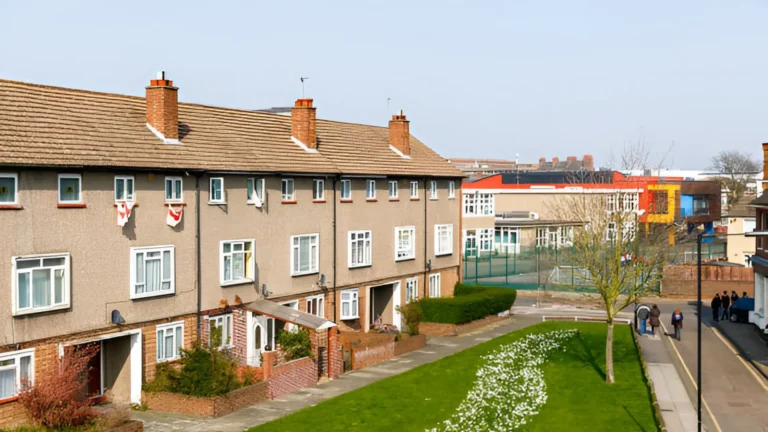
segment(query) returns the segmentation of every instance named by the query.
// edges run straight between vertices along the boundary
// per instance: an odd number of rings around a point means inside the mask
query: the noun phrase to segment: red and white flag
[[[179,207],[179,210],[174,210],[172,206],[169,203],[168,209],[167,220],[167,224],[172,227],[177,226],[182,219],[183,207]]]
[[[133,202],[117,202],[117,224],[122,227],[125,225],[130,218],[134,204]]]

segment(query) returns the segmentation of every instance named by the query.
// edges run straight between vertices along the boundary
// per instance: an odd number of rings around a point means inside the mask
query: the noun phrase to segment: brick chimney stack
[[[409,122],[401,109],[399,114],[393,115],[389,123],[389,143],[404,155],[410,155],[411,151],[410,144]]]
[[[178,88],[173,86],[173,82],[165,78],[165,72],[158,72],[157,79],[150,80],[150,85],[146,87],[146,111],[147,123],[160,133],[165,139],[176,140],[179,138],[178,116]]]
[[[584,155],[583,158],[583,165],[584,169],[590,171],[594,171],[594,160],[592,155]]]
[[[569,162],[573,162],[577,161],[577,157],[575,156],[568,156],[566,160]]]
[[[540,157],[539,160],[539,164],[540,166],[544,166],[546,163],[546,158],[544,157]]]
[[[553,167],[559,163],[559,158],[557,157],[553,157],[552,160]]]
[[[316,124],[316,109],[313,105],[313,99],[310,98],[296,99],[295,106],[291,108],[291,118],[292,122],[291,133],[292,137],[298,140],[308,148],[313,149],[317,149]]]

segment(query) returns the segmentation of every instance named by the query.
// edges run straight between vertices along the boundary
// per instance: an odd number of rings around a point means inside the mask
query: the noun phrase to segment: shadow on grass
[[[588,365],[600,376],[602,380],[605,380],[606,374],[597,361],[594,354],[585,340],[581,332],[578,332],[577,338],[580,349],[570,350],[566,351],[566,355],[583,363]]]
[[[643,426],[636,418],[628,409],[625,405],[622,405],[622,407],[625,411],[627,414],[633,421],[637,426],[640,431],[646,432],[646,430]]]

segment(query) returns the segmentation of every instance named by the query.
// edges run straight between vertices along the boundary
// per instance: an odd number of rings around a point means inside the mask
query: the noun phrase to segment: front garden
[[[463,431],[522,430],[534,431],[575,430],[593,431],[606,430],[658,430],[648,389],[630,328],[616,328],[614,354],[617,383],[605,384],[604,362],[606,329],[605,324],[546,322],[503,336],[437,361],[346,394],[251,430],[257,432],[296,430],[333,431]]]

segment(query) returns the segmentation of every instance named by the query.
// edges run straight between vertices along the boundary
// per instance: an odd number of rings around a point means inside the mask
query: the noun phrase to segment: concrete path
[[[132,418],[144,421],[144,430],[148,432],[194,431],[228,432],[239,432],[268,422],[331,398],[368,385],[385,378],[402,373],[424,364],[429,363],[497,337],[541,321],[540,317],[532,316],[517,316],[499,322],[474,332],[457,337],[430,337],[425,348],[370,367],[348,373],[337,379],[326,382],[274,400],[266,401],[216,419],[202,419],[193,417],[149,411],[143,412],[133,412]]]

